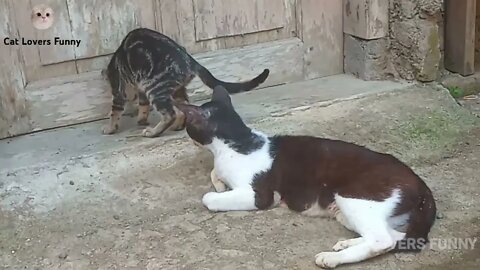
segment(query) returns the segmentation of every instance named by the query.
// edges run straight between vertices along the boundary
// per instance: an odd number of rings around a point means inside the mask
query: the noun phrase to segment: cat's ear
[[[175,108],[176,107],[182,112],[183,112],[187,120],[187,122],[194,122],[197,120],[203,119],[207,119],[208,117],[208,112],[206,111],[202,108],[198,106],[187,104],[178,104],[175,104]]]
[[[227,90],[222,86],[218,85],[213,90],[212,98],[211,101],[218,102],[226,105],[230,107],[233,107],[230,96],[229,95]]]

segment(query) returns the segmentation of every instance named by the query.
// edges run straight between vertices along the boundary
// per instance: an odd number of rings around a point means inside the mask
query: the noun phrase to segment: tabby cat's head
[[[191,139],[202,145],[207,145],[211,143],[215,137],[224,140],[235,140],[242,137],[246,134],[250,134],[250,130],[244,123],[233,107],[230,96],[225,88],[221,86],[218,86],[214,88],[211,101],[205,103],[200,106],[180,104],[176,104],[177,108],[185,114],[186,120],[186,130]]]

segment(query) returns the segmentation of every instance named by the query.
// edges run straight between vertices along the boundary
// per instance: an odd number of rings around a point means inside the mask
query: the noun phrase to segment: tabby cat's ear
[[[218,102],[226,105],[230,107],[233,107],[230,96],[229,95],[227,90],[222,86],[218,85],[213,90],[212,98],[211,101]]]

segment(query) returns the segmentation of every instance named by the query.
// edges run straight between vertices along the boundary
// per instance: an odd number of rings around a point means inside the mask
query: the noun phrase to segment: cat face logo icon
[[[35,6],[32,10],[31,17],[32,24],[36,29],[40,30],[44,30],[49,28],[53,25],[54,19],[54,12],[52,8],[43,4]]]

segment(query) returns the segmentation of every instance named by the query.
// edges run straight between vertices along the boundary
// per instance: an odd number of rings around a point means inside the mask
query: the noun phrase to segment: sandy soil
[[[0,267],[6,269],[318,269],[314,263],[314,254],[329,249],[341,238],[347,238],[355,236],[333,220],[304,217],[284,209],[276,209],[260,212],[209,213],[200,203],[201,196],[212,188],[209,181],[209,173],[212,167],[212,156],[196,147],[184,136],[161,141],[132,137],[130,146],[96,155],[73,158],[65,163],[60,170],[54,165],[23,169],[10,173],[0,185],[2,205],[0,212]],[[356,142],[376,150],[392,153],[411,166],[432,187],[440,213],[431,233],[432,238],[457,238],[480,237],[480,207],[478,200],[480,193],[480,119],[456,103],[445,90],[433,86],[421,87],[326,105],[321,103],[268,117],[250,124],[268,133],[308,134]],[[417,254],[390,254],[359,264],[344,266],[339,269],[477,269],[480,264],[480,243],[472,250],[450,250],[430,249]],[[19,184],[21,177],[32,179],[28,191]]]

